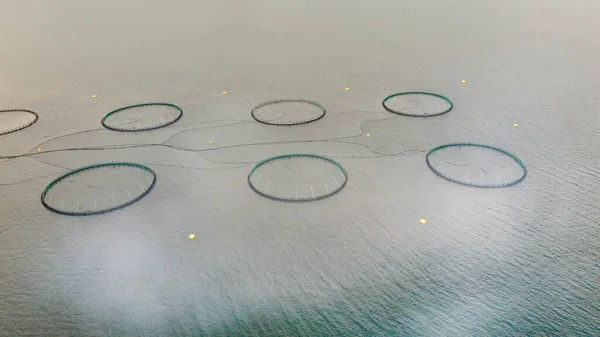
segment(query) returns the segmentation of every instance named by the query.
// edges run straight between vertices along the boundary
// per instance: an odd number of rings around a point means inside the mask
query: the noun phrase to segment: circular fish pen
[[[29,110],[19,109],[10,109],[8,110],[0,110],[0,136],[18,131],[26,128],[36,123],[39,118],[38,114],[34,112]]]
[[[400,92],[388,96],[383,100],[382,105],[384,109],[390,112],[401,115],[415,117],[429,117],[442,115],[451,111],[453,107],[453,104],[451,100],[445,96],[439,94],[427,92]]]
[[[322,105],[317,102],[303,99],[281,99],[277,100],[268,101],[257,104],[251,111],[251,116],[257,121],[264,124],[273,125],[295,125],[304,124],[316,121],[324,117],[326,113],[326,109]]]
[[[145,103],[136,105],[126,106],[110,112],[102,118],[101,122],[104,127],[113,131],[130,132],[147,131],[165,127],[174,123],[181,119],[184,111],[177,105],[168,103]]]
[[[502,149],[486,145],[470,143],[456,143],[438,146],[430,150],[426,156],[426,163],[430,170],[443,179],[466,186],[485,188],[496,188],[513,186],[523,181],[527,175],[527,169],[523,162],[516,156]]]
[[[340,192],[347,184],[348,176],[346,171],[341,164],[332,159],[323,156],[312,154],[286,154],[273,157],[257,162],[251,170],[248,176],[248,184],[254,192],[264,197],[274,200],[288,202],[309,202],[324,199]]]
[[[55,213],[73,216],[82,216],[100,214],[120,209],[137,202],[149,193],[154,188],[157,178],[155,172],[146,166],[140,164],[124,162],[112,162],[87,166],[69,172],[50,182],[41,195],[41,201],[45,208]]]

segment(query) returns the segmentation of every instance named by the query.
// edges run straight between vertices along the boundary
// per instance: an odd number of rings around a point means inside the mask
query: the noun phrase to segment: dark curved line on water
[[[80,179],[80,183],[84,186],[86,187],[95,189],[96,188],[101,188],[98,186],[99,187],[90,186],[86,184]]]
[[[463,164],[457,164],[445,161],[441,161],[452,166],[461,167],[466,167],[471,165],[473,163]]]
[[[295,172],[293,169],[286,165],[283,166],[288,169],[288,171],[289,169],[292,175],[292,177]]]

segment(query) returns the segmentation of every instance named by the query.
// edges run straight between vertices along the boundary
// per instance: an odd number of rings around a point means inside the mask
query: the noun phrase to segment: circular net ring
[[[102,118],[101,123],[104,127],[110,130],[122,132],[128,132],[147,131],[162,128],[172,124],[178,121],[182,118],[183,114],[183,110],[178,106],[174,104],[168,103],[145,103],[141,104],[133,105],[123,107],[110,112]],[[117,113],[125,110],[143,107],[149,107],[152,106],[161,106],[173,108],[178,111],[177,116],[173,117],[171,116],[172,119],[158,125],[153,126],[149,127],[137,128],[121,128],[114,126],[109,125],[106,123],[107,119]]]
[[[392,94],[384,98],[382,102],[382,106],[386,111],[401,115],[413,117],[426,117],[439,116],[445,114],[449,112],[453,109],[453,102],[447,97],[443,95],[429,92],[400,92],[398,93]],[[429,114],[412,114],[393,109],[386,104],[389,100],[395,97],[402,96],[407,96],[409,95],[423,95],[435,97],[439,98],[443,100],[450,105],[448,108],[444,110]]]
[[[433,173],[442,178],[451,182],[465,186],[483,188],[500,188],[513,186],[522,182],[526,177],[528,172],[524,163],[516,156],[502,149],[487,145],[472,143],[453,143],[451,144],[447,144],[435,147],[426,154],[425,160],[428,167]],[[471,183],[454,178],[445,174],[434,168],[430,160],[430,156],[436,152],[445,148],[449,148],[450,147],[472,147],[488,149],[498,152],[505,155],[511,159],[521,168],[522,172],[521,176],[506,183],[492,184],[481,184]]]
[[[39,116],[36,112],[28,110],[22,109],[9,109],[7,110],[0,110],[0,114],[4,113],[13,112],[21,112],[33,115],[33,119],[25,124],[16,127],[11,129],[5,130],[4,131],[0,130],[0,136],[3,135],[15,132],[26,128],[29,127],[37,122],[39,118]]]
[[[318,102],[304,99],[279,99],[277,100],[265,101],[254,106],[251,111],[251,115],[254,120],[263,124],[272,125],[284,125],[288,126],[293,125],[297,125],[310,123],[318,120],[324,117],[326,113],[325,107]],[[285,103],[293,103],[295,102],[300,103],[304,103],[315,106],[322,112],[316,116],[305,120],[295,121],[287,123],[275,123],[268,120],[263,119],[259,118],[256,114],[257,110],[269,105]]]
[[[147,166],[135,163],[125,162],[112,162],[108,163],[104,163],[86,166],[71,171],[51,181],[44,190],[41,195],[41,202],[44,207],[50,211],[58,214],[70,216],[87,216],[101,214],[121,209],[134,203],[140,200],[150,193],[156,185],[157,177],[155,172]],[[48,193],[52,188],[54,186],[60,182],[78,173],[85,171],[106,167],[111,167],[114,166],[122,166],[138,168],[152,174],[152,180],[149,185],[143,193],[126,202],[115,205],[110,208],[93,211],[87,211],[77,212],[65,211],[51,206],[45,199]]]
[[[314,154],[309,154],[297,153],[295,154],[287,154],[271,157],[258,162],[253,166],[248,175],[248,185],[254,192],[261,196],[272,200],[286,202],[309,202],[321,200],[327,198],[336,194],[343,190],[347,184],[348,180],[348,176],[346,171],[342,165],[333,159],[327,157]],[[264,192],[260,190],[253,184],[252,179],[253,175],[258,168],[270,162],[283,159],[288,159],[290,158],[315,158],[324,160],[334,165],[340,171],[343,176],[343,182],[336,181],[336,188],[332,190],[327,189],[327,193],[322,195],[300,198],[299,197],[293,198],[278,197]]]

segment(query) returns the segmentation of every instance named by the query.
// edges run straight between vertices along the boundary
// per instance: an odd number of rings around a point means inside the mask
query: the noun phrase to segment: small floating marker
[[[367,132],[367,136],[370,136],[369,132],[368,134]]]
[[[466,84],[467,81],[463,79],[461,82],[462,84]]]
[[[348,91],[351,89],[348,87],[346,87],[345,90]]]
[[[211,139],[210,144],[213,144],[213,141]]]
[[[227,92],[225,91],[222,92],[223,95],[227,95]]]
[[[515,123],[514,125],[513,123],[513,125],[516,129],[519,125]]]
[[[194,240],[195,238],[195,234],[190,234],[189,237],[190,240]]]
[[[420,223],[422,224],[426,224],[428,222],[424,219],[420,219]]]
[[[36,149],[39,151],[37,152],[42,152],[42,149],[40,148]]]
[[[94,99],[98,97],[96,95],[92,95],[92,99],[93,97]]]

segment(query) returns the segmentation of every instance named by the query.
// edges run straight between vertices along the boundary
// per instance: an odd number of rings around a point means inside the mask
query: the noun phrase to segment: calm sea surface
[[[517,1],[353,0],[161,1],[0,0],[0,109],[20,108],[36,111],[41,119],[30,128],[0,137],[0,225],[0,336],[600,336],[600,44],[600,2],[594,0],[564,1],[521,0]],[[128,208],[98,216],[66,217],[49,212],[40,204],[40,194],[51,179],[73,168],[101,162],[123,160],[146,164],[157,172],[157,187],[145,198]],[[248,187],[247,176],[254,161],[287,152],[309,152],[333,157],[348,170],[348,186],[335,196],[313,203],[281,203],[258,196]],[[456,142],[476,142],[501,147],[520,157],[529,170],[524,183],[505,189],[477,189],[454,184],[437,177],[425,166],[425,153],[434,146]],[[184,109],[183,119],[168,127],[150,132],[120,133],[103,129],[99,120],[112,109],[143,102],[170,102]],[[327,115],[315,123],[292,127],[260,125],[250,117],[250,108],[259,101],[299,96],[320,102],[327,108]],[[418,90],[442,93],[456,104],[450,114],[429,118],[395,116],[381,108],[381,100],[393,92]]]

